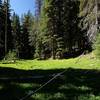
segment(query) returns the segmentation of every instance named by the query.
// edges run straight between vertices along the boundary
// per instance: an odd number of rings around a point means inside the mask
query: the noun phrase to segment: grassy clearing
[[[64,72],[63,77],[59,77],[57,78],[40,90],[34,95],[32,95],[25,100],[100,100],[100,70],[99,72],[100,66],[100,61],[95,58],[92,54],[90,54],[84,56],[70,59],[58,60],[45,60],[40,61],[36,60],[24,60],[18,61],[17,59],[16,63],[12,63],[6,64],[10,61],[1,61],[0,64],[0,78],[5,77],[12,77],[10,78],[17,77],[24,77],[38,75],[42,75],[55,74],[61,72],[66,69],[67,69],[65,73]],[[31,92],[36,90],[37,89],[50,79],[51,78],[46,77],[44,78],[29,80],[18,81],[20,80],[5,82],[0,81],[0,99],[3,100],[19,100]]]
[[[100,61],[96,59],[96,58],[91,55],[93,54],[91,54],[84,56],[70,59],[60,60],[41,60],[43,61],[35,60],[24,60],[18,61],[17,59],[16,63],[11,63],[7,64],[6,62],[8,61],[3,62],[5,61],[1,61],[0,63],[0,67],[8,67],[20,69],[30,70],[39,69],[45,69],[43,70],[50,69],[54,69],[65,68],[63,69],[68,68],[74,68],[89,69],[100,69]]]

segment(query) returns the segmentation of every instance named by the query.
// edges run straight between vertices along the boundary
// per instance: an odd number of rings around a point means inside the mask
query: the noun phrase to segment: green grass
[[[43,69],[45,70],[50,69],[54,69],[65,68],[63,69],[68,68],[74,68],[89,69],[100,69],[100,61],[93,57],[91,57],[91,53],[90,55],[88,55],[80,57],[68,59],[60,60],[50,60],[52,59],[48,60],[40,60],[42,61],[38,60],[22,60],[18,61],[17,59],[16,63],[5,63],[8,61],[1,61],[0,63],[0,67],[8,67],[20,69],[30,70],[39,69]]]
[[[32,95],[25,100],[100,100],[100,66],[100,60],[97,59],[91,54],[83,56],[75,58],[60,60],[36,60],[17,60],[16,63],[9,61],[1,61],[0,64],[0,78],[5,77],[24,77],[38,75],[44,75],[47,77],[43,78],[30,80],[19,81],[19,80],[14,81],[14,80],[7,82],[1,82],[0,80],[0,100],[19,100],[31,92],[36,90],[37,89],[50,79],[46,75],[51,74],[55,74],[63,71],[66,69],[67,69],[65,73],[64,72],[63,77],[59,77],[54,80],[50,83],[37,92],[35,93],[37,94]]]

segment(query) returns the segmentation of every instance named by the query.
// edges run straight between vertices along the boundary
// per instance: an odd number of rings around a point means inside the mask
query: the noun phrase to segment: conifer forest
[[[49,59],[47,58],[60,59],[67,58],[76,57],[82,54],[83,52],[88,53],[92,51],[93,50],[92,46],[98,31],[98,25],[96,24],[97,18],[96,13],[99,8],[98,5],[99,4],[95,5],[95,0],[36,0],[35,3],[35,13],[34,15],[29,11],[24,14],[20,17],[14,12],[12,15],[11,12],[9,0],[4,0],[4,2],[0,0],[0,59],[4,59],[9,53],[14,55],[19,59],[36,59],[34,58],[43,59]],[[97,10],[96,8],[97,5]]]

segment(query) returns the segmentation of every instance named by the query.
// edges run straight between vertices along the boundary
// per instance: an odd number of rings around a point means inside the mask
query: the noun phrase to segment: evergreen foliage
[[[4,44],[3,41],[4,43],[3,38],[3,14],[2,5],[2,1],[0,0],[0,59],[2,59],[4,55],[4,51],[3,53],[4,49]]]
[[[54,58],[52,59],[59,58],[63,58],[66,53],[70,55],[71,55],[73,51],[74,53],[76,52],[74,48],[77,46],[77,49],[80,50],[80,44],[79,46],[80,41],[78,40],[82,39],[82,35],[79,33],[80,29],[78,26],[79,21],[78,17],[79,11],[79,1],[61,0],[54,0],[48,1],[50,0],[44,0],[44,1],[41,12],[40,25],[39,30],[40,28],[40,35],[42,43],[43,50],[42,51],[43,54],[41,55],[46,55],[48,51],[50,56],[48,56]],[[46,49],[47,51],[45,51]],[[46,52],[46,54],[44,53]],[[65,56],[67,56],[66,54]]]
[[[30,27],[31,23],[30,16],[30,12],[27,13],[27,15],[26,13],[22,19],[21,33],[20,35],[21,41],[20,46],[21,44],[20,52],[19,50],[20,53],[19,54],[20,58],[24,59],[28,59],[32,57],[33,57],[31,50],[31,48],[29,40]]]
[[[93,38],[95,37],[94,31],[95,30],[91,31],[92,27],[90,26],[95,26],[95,21],[96,19],[93,13],[95,6],[94,7],[95,0],[47,0],[36,0],[36,8],[35,16],[32,15],[30,11],[23,15],[21,19],[15,12],[11,17],[10,10],[10,6],[9,2],[3,2],[0,0],[0,59],[4,58],[9,51],[11,52],[15,52],[17,57],[21,59],[29,59],[35,57],[33,58],[46,59],[51,58],[55,59],[59,59],[73,57],[80,55],[82,52],[87,51],[91,51],[92,49],[91,47]],[[5,47],[7,50],[7,52],[5,52]],[[91,4],[90,1],[93,3]]]
[[[4,22],[5,21],[7,21],[7,51],[8,53],[10,49],[11,51],[13,46],[11,45],[13,44],[12,41],[13,43],[12,39],[12,37],[13,39],[12,34],[11,22],[10,15],[11,17],[10,12],[10,6],[9,2],[7,3],[8,2],[4,2],[3,5],[4,16],[2,17],[5,17],[4,20],[5,18]],[[4,33],[6,30],[5,28]],[[6,15],[6,12],[8,14]],[[6,17],[7,16],[7,20],[6,19]],[[5,24],[4,27],[6,26]],[[7,8],[7,12],[6,11]],[[6,22],[5,23],[6,25]]]
[[[19,16],[17,14],[13,13],[12,20],[12,28],[13,42],[13,49],[16,53],[16,54],[19,59],[19,55],[21,46],[21,28]]]
[[[9,51],[10,49],[11,51],[13,46],[12,45],[12,37],[13,39],[12,34],[11,22],[10,15],[10,6],[9,8],[10,5],[8,1],[8,3],[4,1],[5,2],[1,3],[0,12],[0,20],[1,18],[0,22],[0,26],[1,24],[0,29],[0,44],[1,44],[0,48],[1,54],[0,53],[0,58],[4,57]]]

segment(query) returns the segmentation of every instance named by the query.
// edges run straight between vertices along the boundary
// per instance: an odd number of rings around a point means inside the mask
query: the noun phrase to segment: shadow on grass
[[[35,94],[25,100],[99,100],[100,100],[100,98],[98,99],[93,99],[93,96],[100,96],[100,71],[96,70],[75,69],[69,68],[70,69],[66,69],[66,72],[62,75],[64,76],[59,77],[54,80],[49,84],[47,85],[42,89]],[[31,70],[25,71],[27,70],[21,70],[10,68],[0,68],[0,100],[20,100],[20,98],[26,95],[32,91],[36,90],[38,88],[46,82],[53,77],[52,74],[54,75],[60,72],[64,71],[65,69],[46,70]],[[29,78],[35,76],[44,76],[46,77],[36,78]],[[92,99],[90,99],[89,99],[89,95],[91,97],[92,94]],[[7,80],[5,79],[7,78],[9,79]],[[13,79],[10,79],[8,78],[12,78]],[[87,95],[87,98],[83,98],[86,97]]]

